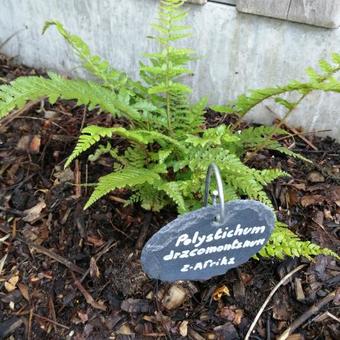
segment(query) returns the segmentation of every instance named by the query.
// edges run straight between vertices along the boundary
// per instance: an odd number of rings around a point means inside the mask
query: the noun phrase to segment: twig
[[[143,246],[148,233],[150,224],[152,219],[152,214],[148,212],[145,217],[144,221],[141,227],[140,233],[138,239],[137,239],[135,248],[138,250],[141,250]]]
[[[313,149],[313,150],[318,151],[318,148],[313,144],[305,137],[294,128],[292,127],[286,127],[290,130],[302,140]]]
[[[33,308],[31,308],[29,312],[28,324],[27,335],[27,339],[30,340],[32,337],[32,329],[33,313]]]
[[[52,323],[54,325],[68,330],[70,328],[66,326],[55,321],[43,316],[39,315],[35,313],[33,313],[33,316],[45,321]]]
[[[36,117],[24,116],[20,116],[18,117],[14,117],[14,119],[26,119],[35,120],[44,121],[42,122],[48,121],[53,125],[54,125],[65,132],[69,135],[69,132],[64,128],[58,124],[53,121],[46,118]]]
[[[336,291],[334,289],[334,291],[330,293],[316,304],[314,305],[310,308],[291,324],[290,327],[285,330],[278,338],[278,340],[283,340],[287,339],[289,335],[290,335],[301,325],[313,315],[317,313],[321,308],[333,300],[336,295]]]
[[[62,264],[71,270],[80,274],[84,274],[84,270],[67,259],[42,246],[37,244],[35,244],[20,237],[17,237],[17,239],[25,243],[30,247],[35,248],[38,253],[41,253],[53,259]]]
[[[75,285],[82,294],[84,297],[87,303],[91,305],[93,308],[98,309],[104,311],[106,311],[106,306],[102,303],[96,302],[89,292],[88,292],[78,279],[77,279],[75,275],[71,270],[71,274],[74,280],[74,283]]]
[[[256,324],[260,317],[270,300],[281,285],[282,285],[292,276],[306,266],[307,265],[300,265],[285,276],[280,281],[272,290],[260,309],[256,316],[247,333],[244,340],[248,340],[252,332],[256,325]]]
[[[74,172],[75,172],[74,176],[75,180],[75,195],[77,198],[81,197],[81,178],[80,167],[79,160],[76,160],[75,163],[75,167]]]
[[[71,270],[80,274],[84,274],[84,270],[67,259],[42,246],[29,241],[21,237],[17,236],[16,239],[26,244],[27,246],[35,248],[37,252],[45,255],[53,259],[62,264]],[[10,229],[5,226],[0,226],[0,231],[2,231],[6,233],[10,233]]]
[[[52,320],[55,322],[53,323],[57,322],[56,319],[55,307],[54,306],[53,298],[50,294],[48,301],[49,311],[51,313],[48,313],[52,316]],[[54,324],[53,326],[55,331],[57,331],[56,325]]]
[[[29,102],[22,108],[14,111],[9,115],[3,119],[1,120],[0,129],[0,133],[6,125],[7,125],[13,120],[20,115],[26,112],[31,110],[33,107],[39,103],[40,103],[40,99],[35,101]]]
[[[113,243],[113,240],[109,240],[105,246],[104,245],[103,249],[98,252],[94,257],[96,262],[110,249],[118,244],[118,242]],[[81,279],[80,278],[80,282],[83,282],[86,277],[89,274],[90,270],[90,266],[83,275]]]

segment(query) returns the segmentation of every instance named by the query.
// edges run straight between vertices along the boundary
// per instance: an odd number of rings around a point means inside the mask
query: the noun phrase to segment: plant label
[[[206,280],[214,276],[223,274],[232,268],[237,267],[245,262],[259,251],[267,242],[274,228],[275,218],[272,210],[260,202],[252,200],[235,200],[224,204],[225,211],[223,220],[218,224],[214,220],[220,209],[220,205],[208,206],[180,216],[157,232],[146,244],[142,252],[141,258],[143,269],[151,278],[167,281],[186,280]]]

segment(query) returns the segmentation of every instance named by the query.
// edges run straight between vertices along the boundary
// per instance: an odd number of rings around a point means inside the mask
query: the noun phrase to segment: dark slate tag
[[[206,280],[214,276],[223,274],[230,269],[245,263],[249,258],[257,253],[267,242],[274,228],[275,218],[272,210],[260,202],[251,200],[235,200],[225,204],[225,217],[219,226],[214,220],[220,209],[220,205],[206,207],[180,216],[157,232],[146,244],[142,252],[141,260],[144,271],[152,278],[168,281],[185,280]]]

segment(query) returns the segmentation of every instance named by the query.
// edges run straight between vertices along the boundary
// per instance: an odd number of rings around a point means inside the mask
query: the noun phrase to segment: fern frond
[[[94,82],[89,81],[65,79],[58,75],[50,73],[49,78],[37,77],[20,77],[13,81],[8,85],[4,85],[0,86],[0,119],[14,109],[22,108],[28,101],[41,99],[47,96],[52,104],[59,98],[71,100],[77,100],[77,105],[86,105],[91,109],[98,106],[104,111],[111,113],[117,116],[124,116],[137,122],[141,119],[138,111],[120,101],[112,91]]]
[[[266,88],[254,90],[250,90],[247,94],[240,95],[235,101],[225,105],[214,106],[213,109],[219,112],[232,112],[237,113],[241,116],[243,116],[256,106],[267,99],[275,97],[275,100],[282,104],[290,110],[294,108],[298,102],[294,103],[286,101],[278,96],[285,94],[285,93],[297,91],[304,95],[305,95],[313,91],[340,92],[340,81],[333,77],[336,73],[340,71],[339,54],[333,54],[332,57],[333,65],[324,60],[319,61],[319,65],[323,73],[319,73],[311,67],[307,68],[306,72],[310,79],[310,82],[305,82],[293,81],[284,86],[279,86],[270,88]]]
[[[174,146],[180,150],[185,151],[184,147],[178,142],[170,137],[167,136],[156,131],[138,130],[128,130],[122,127],[112,127],[114,128],[103,127],[95,125],[91,125],[83,129],[76,146],[72,153],[67,160],[65,164],[65,167],[69,166],[71,162],[81,154],[87,150],[101,139],[106,137],[110,138],[114,135],[120,136],[125,138],[132,142],[143,145],[151,143],[155,141],[161,144],[164,143],[169,143]]]
[[[259,254],[263,257],[276,257],[282,260],[285,256],[296,257],[303,256],[310,259],[314,256],[321,255],[325,255],[332,256],[336,258],[340,259],[340,257],[334,252],[329,249],[321,247],[309,241],[303,241],[295,234],[290,230],[287,225],[281,222],[276,222],[275,228],[273,233],[269,241],[265,247],[260,250]]]
[[[69,157],[68,158],[64,166],[65,168],[69,166],[73,160],[79,156],[79,155],[87,150],[92,146],[98,142],[101,138],[107,137],[111,137],[113,132],[112,133],[112,128],[101,127],[97,126],[88,126],[82,130],[82,134],[80,135],[77,143],[73,151]]]
[[[148,94],[157,96],[161,105],[158,112],[166,117],[166,128],[171,135],[176,131],[183,128],[183,120],[190,114],[188,95],[191,91],[189,87],[176,81],[178,78],[191,72],[185,65],[192,60],[192,50],[173,47],[174,42],[187,36],[188,27],[177,22],[184,20],[187,14],[181,7],[185,1],[177,0],[163,0],[160,5],[158,22],[152,26],[159,33],[153,37],[159,44],[161,51],[157,53],[146,54],[150,61],[150,65],[140,64],[140,75],[144,82],[148,84]]]
[[[272,138],[273,134],[283,136],[290,136],[290,133],[283,129],[275,127],[269,126],[260,126],[258,127],[250,127],[243,130],[241,132],[239,135],[239,145],[242,145],[242,148],[239,148],[243,154],[247,150],[258,150],[259,148],[277,151],[288,156],[295,158],[300,159],[306,162],[310,162],[310,160],[295,152],[283,146],[276,140]]]
[[[96,186],[94,191],[85,205],[84,209],[86,209],[103,196],[112,191],[119,188],[133,187],[139,185],[146,183],[151,185],[157,181],[160,181],[160,176],[156,173],[147,169],[143,169],[130,167],[124,167],[121,171],[117,171],[107,175],[100,178],[98,183]]]
[[[137,82],[132,81],[127,75],[126,73],[119,71],[111,66],[108,61],[102,59],[97,55],[92,54],[89,47],[79,36],[69,33],[59,21],[55,20],[45,22],[43,29],[44,34],[50,26],[55,26],[57,30],[62,36],[69,44],[75,52],[81,61],[84,68],[92,74],[103,81],[103,85],[112,89],[119,89],[125,86],[125,87],[129,85],[136,86]]]
[[[174,182],[167,182],[158,187],[160,189],[164,191],[176,204],[178,208],[179,213],[183,213],[187,210],[184,198],[182,193],[180,181],[176,181]]]

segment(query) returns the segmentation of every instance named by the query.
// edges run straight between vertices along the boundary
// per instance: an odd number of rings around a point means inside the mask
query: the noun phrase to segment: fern
[[[281,222],[276,222],[275,228],[273,233],[269,241],[264,248],[261,249],[259,253],[262,257],[276,257],[282,259],[286,256],[293,257],[297,257],[304,256],[311,260],[311,256],[323,255],[336,257],[336,258],[340,259],[340,257],[334,252],[326,248],[322,248],[314,243],[307,241],[303,241],[296,236],[291,230],[289,230],[287,225]]]
[[[49,72],[49,78],[37,77],[21,77],[16,79],[9,85],[4,85],[0,86],[0,119],[14,108],[21,109],[29,100],[37,100],[48,96],[50,103],[55,103],[58,98],[76,100],[78,105],[87,105],[91,109],[99,106],[102,110],[113,114],[116,116],[123,116],[133,120],[138,123],[140,116],[138,111],[119,100],[117,96],[111,91],[94,82],[79,80],[71,80],[65,79],[58,75]]]
[[[340,82],[334,78],[335,74],[340,71],[340,54],[333,53],[332,56],[333,65],[322,59],[319,63],[322,73],[319,73],[310,67],[306,71],[310,79],[310,82],[305,82],[293,81],[286,85],[269,88],[265,88],[256,90],[252,90],[247,94],[240,95],[234,102],[224,106],[213,106],[213,108],[220,112],[235,112],[242,116],[248,113],[253,108],[267,99],[274,97],[278,103],[291,110],[295,108],[298,101],[294,102],[289,102],[283,98],[277,97],[283,94],[296,91],[300,93],[304,96],[315,90],[317,91],[334,92],[340,93]]]
[[[152,171],[145,169],[129,167],[125,167],[123,170],[114,172],[100,178],[98,183],[94,191],[90,197],[84,208],[86,209],[100,198],[105,195],[111,191],[119,188],[132,187],[146,183],[151,184],[155,182],[161,180],[158,174]]]
[[[55,26],[57,30],[73,49],[81,61],[83,67],[93,75],[102,80],[104,86],[116,90],[118,90],[122,88],[126,89],[126,86],[129,85],[136,86],[137,83],[132,81],[126,74],[115,69],[105,60],[103,60],[97,55],[92,55],[88,46],[84,41],[77,36],[69,33],[63,26],[60,22],[55,20],[51,20],[46,22],[43,28],[43,33],[45,33],[48,28],[52,26]]]
[[[258,127],[250,127],[245,129],[240,132],[239,137],[239,141],[238,150],[242,153],[247,150],[255,151],[259,151],[261,149],[265,149],[277,151],[290,157],[300,159],[306,162],[310,162],[310,160],[295,152],[283,146],[276,140],[272,138],[273,134],[283,136],[291,136],[287,131],[280,128],[271,127],[267,126],[260,126]]]
[[[90,109],[97,108],[116,117],[125,117],[125,126],[104,127],[92,125],[82,129],[77,145],[64,165],[69,166],[73,160],[86,151],[95,150],[89,157],[92,162],[107,153],[114,158],[113,172],[100,178],[84,209],[86,209],[106,194],[116,189],[127,188],[132,193],[128,202],[138,203],[145,209],[157,211],[170,204],[175,205],[180,213],[201,207],[200,200],[203,196],[206,168],[214,161],[222,171],[224,198],[232,200],[243,196],[256,199],[270,206],[271,202],[264,190],[265,186],[277,178],[289,175],[277,169],[258,170],[249,167],[244,160],[248,150],[255,153],[261,148],[279,151],[289,156],[303,158],[284,147],[271,137],[288,133],[278,127],[258,127],[237,131],[231,126],[221,125],[215,128],[206,128],[204,117],[207,99],[203,98],[196,103],[190,101],[190,88],[181,82],[182,77],[192,73],[187,64],[196,58],[192,50],[176,47],[176,41],[188,36],[189,27],[181,24],[187,15],[182,6],[185,0],[162,0],[157,23],[152,26],[156,32],[154,38],[160,46],[159,52],[146,54],[149,62],[140,64],[140,77],[142,82],[132,80],[125,73],[113,68],[98,56],[91,54],[89,47],[80,37],[71,34],[57,21],[46,22],[43,32],[53,25],[74,50],[85,69],[97,78],[99,82],[67,79],[52,73],[46,77],[21,77],[6,85],[0,86],[0,119],[12,110],[21,108],[29,101],[47,97],[52,104],[59,98],[76,100],[78,105],[85,105]],[[304,83],[296,81],[284,86],[252,91],[248,94],[240,96],[233,104],[218,108],[224,111],[235,112],[242,116],[265,99],[272,98],[286,109],[288,116],[304,97],[314,90],[340,92],[339,82],[333,77],[340,67],[340,55],[333,54],[333,65],[325,61],[320,62],[321,73],[308,69],[309,81]],[[268,246],[261,251],[260,255],[281,257],[299,255],[310,256],[322,253],[334,254],[308,242],[303,242],[284,226],[278,224]],[[280,95],[293,91],[299,92],[302,98],[292,103]],[[112,141],[117,135],[126,141],[126,148],[112,147]]]

